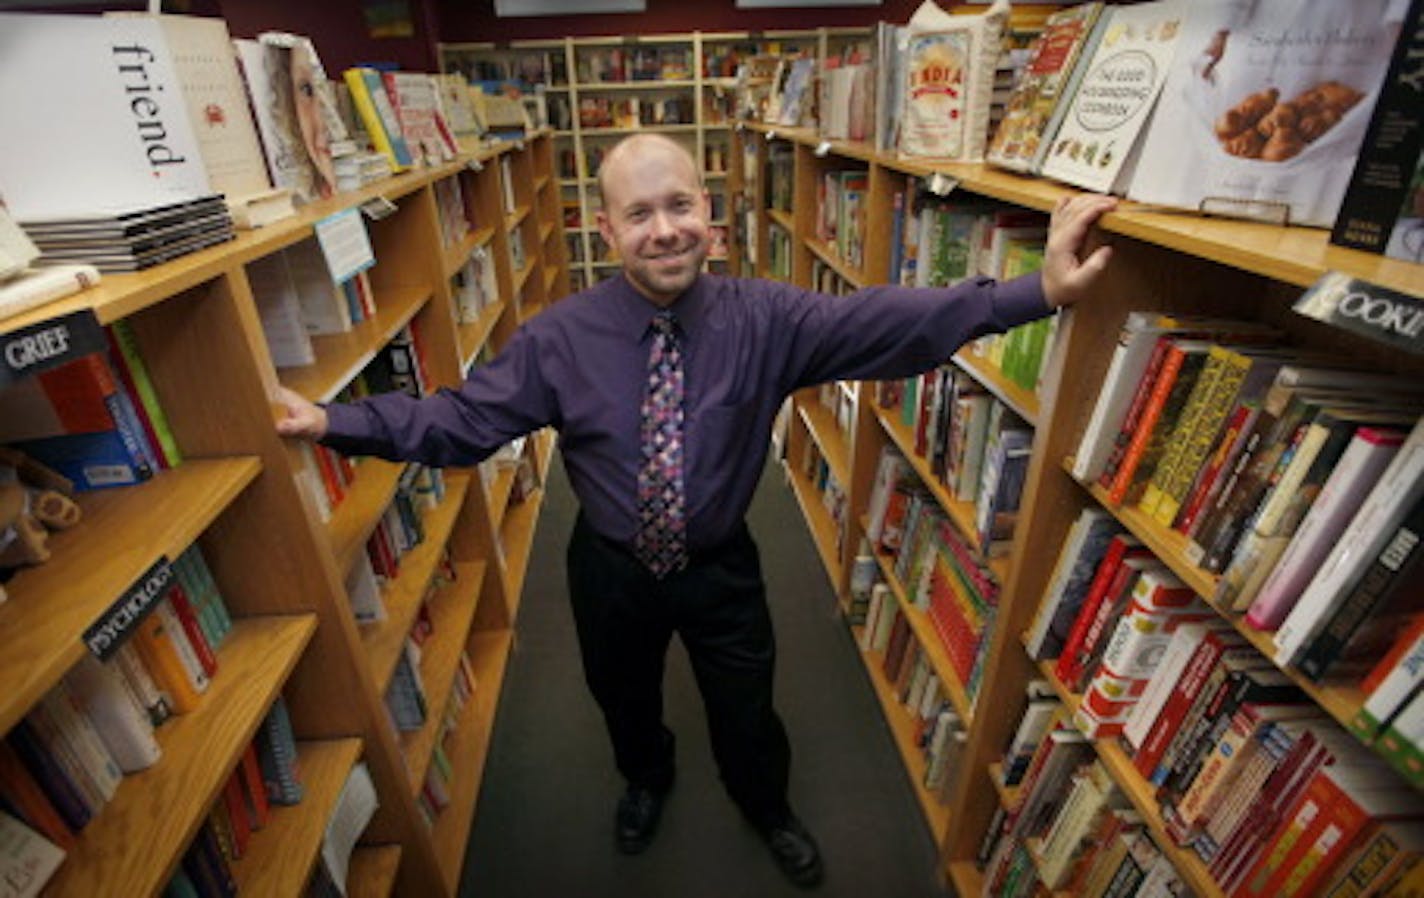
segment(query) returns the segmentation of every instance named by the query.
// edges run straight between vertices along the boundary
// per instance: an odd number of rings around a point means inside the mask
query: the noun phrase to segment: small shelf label
[[[1424,300],[1338,272],[1326,272],[1292,307],[1297,313],[1338,328],[1417,355],[1424,355]]]
[[[161,555],[155,563],[147,570],[84,631],[83,640],[89,651],[100,661],[107,661],[167,593],[174,580],[174,573],[167,555]]]

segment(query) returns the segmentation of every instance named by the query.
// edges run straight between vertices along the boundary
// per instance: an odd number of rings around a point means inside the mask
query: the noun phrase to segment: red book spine
[[[1106,488],[1110,487],[1141,421],[1166,356],[1172,344],[1170,338],[1164,336],[1157,339],[1147,366],[1138,384],[1109,456],[1099,480],[1100,485]]]
[[[1075,659],[1086,635],[1088,628],[1096,614],[1097,606],[1102,602],[1107,590],[1127,552],[1135,542],[1134,537],[1114,536],[1110,542],[1103,559],[1099,564],[1083,603],[1066,639],[1056,666],[1056,672],[1059,680],[1065,683],[1069,682]]]
[[[1234,453],[1234,448],[1250,425],[1254,415],[1253,409],[1247,405],[1238,405],[1228,420],[1222,435],[1206,465],[1200,473],[1174,524],[1174,528],[1183,533],[1187,533],[1206,505],[1208,497],[1215,494],[1214,487]]]
[[[1141,422],[1133,433],[1132,439],[1109,488],[1109,500],[1115,504],[1123,503],[1133,482],[1135,474],[1142,459],[1183,364],[1185,353],[1178,347],[1173,345],[1164,359],[1161,371],[1153,386],[1151,395],[1143,412]]]
[[[242,788],[237,771],[234,771],[225,784],[223,791],[223,800],[231,830],[233,847],[236,857],[241,858],[245,853],[250,839],[251,831],[242,792]]]
[[[194,610],[189,598],[181,585],[175,581],[167,596],[182,626],[184,634],[192,645],[195,653],[206,674],[210,678],[215,675],[218,667],[215,655],[200,627]]]
[[[1152,779],[1158,764],[1187,710],[1195,700],[1226,647],[1226,642],[1219,631],[1208,630],[1185,667],[1175,687],[1149,730],[1145,740],[1134,756],[1134,766],[1145,778]]]

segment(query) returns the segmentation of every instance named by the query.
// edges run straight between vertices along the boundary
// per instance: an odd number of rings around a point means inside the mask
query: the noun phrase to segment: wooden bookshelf
[[[1209,603],[1216,593],[1218,578],[1192,563],[1185,538],[1130,507],[1113,506],[1097,486],[1077,484],[1062,462],[1077,450],[1127,312],[1139,310],[1249,318],[1275,326],[1294,344],[1406,377],[1424,376],[1424,361],[1304,319],[1290,311],[1295,299],[1326,272],[1337,271],[1417,297],[1424,296],[1424,267],[1331,246],[1324,230],[1277,226],[1150,209],[1125,201],[1104,218],[1091,243],[1112,242],[1115,257],[1092,297],[1061,313],[1039,385],[1026,391],[970,350],[961,350],[952,361],[1034,428],[1034,439],[1009,554],[988,561],[1000,589],[977,705],[996,713],[974,715],[953,789],[954,812],[940,847],[946,875],[964,895],[982,893],[973,863],[992,815],[1013,794],[998,788],[996,765],[1013,734],[1029,681],[1042,674],[1018,640],[1034,618],[1065,536],[1083,508],[1099,503]],[[740,276],[770,276],[766,230],[774,225],[789,234],[790,282],[811,290],[813,263],[819,259],[856,287],[889,282],[894,193],[904,188],[906,176],[942,175],[969,203],[991,198],[1016,208],[1049,211],[1076,189],[979,165],[897,157],[860,143],[822,140],[813,130],[747,122],[732,134],[732,184],[754,217],[755,266],[738,257]],[[895,411],[875,407],[863,385],[845,456],[839,456],[821,423],[807,414],[816,403],[801,399],[787,439],[787,457],[794,463],[805,439],[815,440],[834,469],[851,472],[845,488],[853,545],[865,531],[879,452],[886,444],[898,448],[948,519],[977,548],[974,505],[956,501],[915,450],[915,435]],[[863,272],[846,271],[835,251],[816,239],[815,187],[822,171],[864,167],[869,174]],[[1108,770],[1153,823],[1153,836],[1198,895],[1220,895],[1199,860],[1165,840],[1155,800],[1114,742],[1097,744]],[[1330,682],[1318,684],[1286,671],[1321,709],[1343,724],[1355,714],[1364,699],[1357,686]],[[792,145],[794,212],[767,208],[768,146]],[[828,518],[807,481],[792,474],[790,481],[814,539],[822,543]],[[828,573],[845,608],[855,551],[822,552],[823,562],[839,561]],[[1274,656],[1270,634],[1256,631],[1229,609],[1216,608],[1263,656]],[[917,626],[914,633],[934,660],[938,634]],[[879,557],[882,575],[903,603],[904,584],[896,583],[887,558]]]
[[[195,711],[175,718],[158,731],[163,757],[154,767],[125,777],[115,797],[81,832],[78,843],[47,886],[49,895],[133,896],[161,891],[224,784],[317,627],[313,616],[239,619],[218,652],[219,669]],[[144,852],[127,849],[136,831],[146,833]]]
[[[424,517],[425,539],[400,559],[400,576],[386,584],[381,592],[387,619],[359,625],[374,682],[384,691],[388,687],[407,635],[418,614],[419,608],[444,554],[458,514],[463,506],[473,474],[448,474],[445,499]]]
[[[352,853],[346,884],[347,898],[389,898],[393,889],[401,857],[401,846],[396,844],[373,846],[360,846]]]
[[[329,402],[375,357],[376,353],[401,331],[430,299],[430,290],[422,287],[407,287],[379,293],[377,297],[377,315],[352,327],[351,331],[341,334],[313,336],[312,340],[318,361],[311,365],[282,369],[281,378],[285,385],[313,402]]]
[[[836,524],[821,503],[820,493],[805,474],[787,464],[786,471],[795,496],[807,521],[814,545],[832,583],[838,587],[840,564],[837,547],[838,541]]]
[[[420,729],[402,733],[401,740],[406,759],[412,796],[418,797],[432,759],[432,751],[443,724],[445,712],[452,691],[461,653],[472,622],[486,569],[483,563],[456,564],[456,579],[439,590],[429,605],[433,631],[422,647],[421,677],[426,697],[426,721]]]
[[[850,483],[850,454],[846,439],[838,427],[834,414],[819,403],[814,396],[802,394],[796,398],[795,407],[837,481],[844,485]]]
[[[271,816],[267,825],[253,835],[248,851],[232,868],[239,892],[251,894],[297,894],[303,891],[315,864],[321,863],[320,853],[326,827],[345,783],[361,753],[361,740],[352,738],[314,742],[299,742],[297,764],[302,776],[303,796],[301,805],[295,807],[271,806]]]
[[[868,283],[864,273],[852,267],[844,260],[840,256],[833,247],[820,240],[808,237],[805,242],[812,253],[855,289],[860,289]]]
[[[357,465],[355,478],[343,500],[333,511],[331,519],[326,523],[328,537],[338,568],[344,572],[349,569],[356,556],[378,524],[395,495],[405,464],[374,458],[364,458]]]
[[[896,746],[902,758],[913,789],[930,830],[937,840],[942,839],[947,831],[950,817],[949,807],[941,802],[923,785],[927,766],[922,749],[916,743],[915,724],[908,711],[899,701],[883,672],[883,654],[875,651],[862,651],[860,655],[883,712]]]
[[[6,684],[0,707],[0,730],[7,731],[86,653],[83,632],[161,556],[175,559],[209,526],[260,473],[260,461],[249,456],[226,459],[194,459],[139,486],[88,493],[79,497],[84,519],[73,529],[52,534],[48,544],[53,556],[47,564],[23,570],[5,586],[10,599],[0,606],[0,646],[0,681]],[[101,534],[144,534],[145,546],[116,553],[104,545]]]
[[[45,893],[55,897],[159,894],[216,802],[229,775],[275,699],[284,698],[300,750],[307,797],[301,804],[277,809],[236,873],[246,894],[296,894],[304,891],[335,794],[359,756],[371,772],[380,804],[351,863],[351,894],[454,897],[464,853],[448,840],[468,834],[513,620],[477,601],[490,589],[483,574],[498,557],[484,482],[469,472],[448,472],[445,501],[424,516],[427,540],[404,557],[403,574],[386,592],[390,617],[369,629],[353,622],[343,577],[393,497],[403,465],[366,458],[328,522],[307,493],[316,473],[306,451],[276,434],[273,389],[281,383],[316,401],[330,399],[408,322],[418,324],[431,387],[456,387],[479,345],[503,346],[519,325],[509,253],[510,228],[522,229],[529,266],[542,274],[525,284],[527,315],[557,300],[568,287],[566,251],[557,235],[560,211],[550,189],[533,195],[533,184],[553,184],[552,136],[539,132],[431,168],[414,171],[308,206],[295,216],[142,273],[106,276],[99,287],[0,321],[0,333],[80,310],[92,310],[101,323],[128,321],[185,462],[145,483],[81,495],[82,523],[49,539],[54,558],[11,579],[0,613],[0,671],[8,688],[0,712],[8,731],[86,652],[82,634],[156,562],[199,546],[236,624],[217,651],[219,668],[194,712],[172,718],[156,730],[163,757],[148,770],[124,777],[116,795],[86,827]],[[389,217],[365,222],[378,263],[370,275],[378,315],[348,333],[314,338],[315,365],[275,369],[245,265],[313,236],[316,222],[379,196],[397,206]],[[478,712],[466,714],[453,762],[459,798],[432,831],[413,796],[403,741],[390,729],[382,695],[398,648],[443,548],[448,546],[466,592],[436,600],[444,639],[429,652],[431,691],[443,703],[460,646],[498,650],[476,661],[483,677]],[[470,326],[455,322],[450,277],[478,246],[489,246],[501,302]],[[471,228],[450,245],[442,237],[436,185],[457,178]],[[512,220],[502,213],[504,166],[486,163],[507,156],[521,210]],[[522,505],[519,529],[532,534],[539,503]]]

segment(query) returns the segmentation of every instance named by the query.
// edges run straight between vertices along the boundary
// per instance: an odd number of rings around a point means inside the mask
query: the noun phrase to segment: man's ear
[[[606,211],[600,209],[595,214],[595,222],[598,229],[605,242],[611,249],[615,246],[612,233],[611,224]]]

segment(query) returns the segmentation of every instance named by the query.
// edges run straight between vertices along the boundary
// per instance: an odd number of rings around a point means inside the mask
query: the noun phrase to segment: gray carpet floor
[[[612,813],[622,788],[598,711],[583,682],[564,578],[564,548],[577,509],[561,465],[556,461],[551,472],[463,873],[461,895],[470,898],[503,898],[507,896],[737,898],[806,894],[785,881],[762,843],[726,797],[717,778],[699,698],[683,649],[674,639],[665,685],[666,721],[678,736],[678,782],[668,799],[657,839],[645,854],[625,858],[614,849]],[[760,547],[778,641],[777,704],[793,744],[791,802],[821,846],[828,874],[817,895],[945,898],[950,893],[936,874],[935,850],[889,732],[789,486],[774,463],[766,471],[748,519]]]

